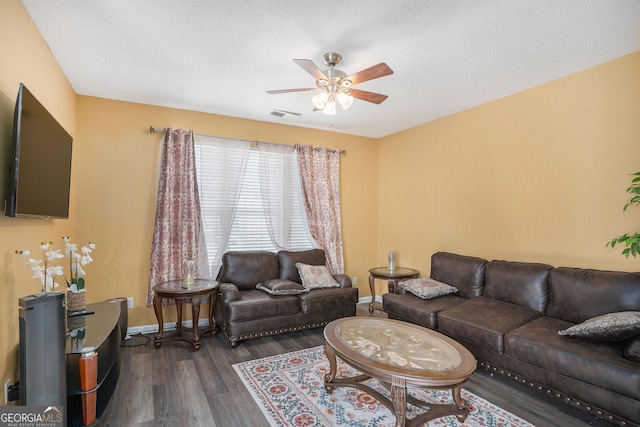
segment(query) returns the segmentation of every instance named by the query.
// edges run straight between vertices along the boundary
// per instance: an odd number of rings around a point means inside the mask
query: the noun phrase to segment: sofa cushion
[[[431,260],[431,272],[430,277],[435,280],[448,284],[457,288],[461,297],[470,298],[481,296],[484,288],[484,277],[487,261],[481,258],[461,255],[445,252],[437,252],[432,255]]]
[[[640,335],[636,335],[636,336],[630,339],[626,344],[624,348],[624,357],[629,360],[635,361],[636,362],[640,362]]]
[[[455,339],[475,345],[499,354],[504,353],[504,334],[542,315],[536,310],[483,297],[477,297],[455,306],[440,313],[438,319],[438,330],[443,333]]]
[[[258,319],[265,319],[278,316],[284,316],[299,313],[299,304],[297,296],[273,296],[261,290],[254,289],[250,290],[242,291],[240,300],[225,303],[227,309],[225,311],[229,322],[233,322]]]
[[[603,315],[592,318],[563,330],[558,331],[559,335],[584,338],[599,341],[621,341],[640,333],[640,312],[618,312]]]
[[[384,310],[389,318],[398,320],[402,320],[436,330],[438,326],[438,314],[442,311],[463,303],[468,300],[455,295],[448,295],[426,300],[419,298],[412,294],[386,293],[382,295]]]
[[[302,286],[308,289],[312,289],[331,288],[340,287],[340,285],[333,277],[325,265],[309,265],[298,262],[296,265],[302,282]]]
[[[485,288],[483,296],[497,300],[530,308],[544,313],[549,298],[548,276],[552,266],[545,264],[517,262],[495,260],[489,262],[486,267],[485,278]]]
[[[278,279],[274,279],[259,283],[256,287],[257,289],[262,290],[272,295],[295,295],[311,291],[300,284],[287,280]]]
[[[458,292],[457,288],[430,278],[417,278],[415,279],[406,279],[398,282],[398,285],[413,294],[423,299],[429,299],[433,298]]]
[[[315,289],[307,293],[303,294],[297,296],[300,306],[300,311],[304,314],[309,314],[332,310],[342,306],[346,307],[350,306],[354,308],[358,301],[358,289],[353,287],[347,287],[345,288]]]
[[[221,268],[217,278],[220,283],[232,283],[236,285],[239,290],[255,290],[256,285],[267,280],[275,279],[279,278],[278,261],[276,254],[268,251],[229,251],[223,255]]]
[[[576,324],[597,316],[612,312],[629,311],[640,311],[640,273],[634,273],[561,267],[552,269],[549,276],[550,298],[546,313],[549,316]]]
[[[309,249],[311,250],[293,251],[279,251],[277,255],[281,279],[290,280],[297,283],[302,283],[296,264],[299,262],[309,265],[326,265],[326,259],[325,252],[321,249]]]
[[[568,322],[545,316],[528,323],[508,333],[505,338],[505,353],[518,360],[579,381],[636,399],[640,399],[640,371],[638,363],[623,358],[623,345],[619,343],[606,343],[583,340],[578,340],[558,335],[557,332],[570,326]]]

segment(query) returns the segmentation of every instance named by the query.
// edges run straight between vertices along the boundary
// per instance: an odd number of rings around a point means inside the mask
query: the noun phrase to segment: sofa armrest
[[[237,286],[231,283],[220,283],[218,289],[218,293],[221,297],[223,302],[227,302],[236,301],[240,300],[240,295]]]
[[[403,287],[398,285],[394,286],[394,292],[395,294],[404,295],[412,293],[410,292]]]
[[[331,276],[333,276],[335,280],[339,283],[341,288],[343,288],[352,287],[352,283],[351,279],[348,275],[344,274],[335,274]]]

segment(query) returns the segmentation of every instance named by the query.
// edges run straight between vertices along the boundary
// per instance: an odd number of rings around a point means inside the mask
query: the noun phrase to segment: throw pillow
[[[624,357],[629,360],[635,361],[636,362],[640,362],[640,335],[636,335],[636,336],[629,340],[624,350]]]
[[[430,278],[418,278],[414,279],[408,279],[400,281],[398,285],[417,296],[423,299],[429,299],[458,292],[457,288]]]
[[[303,285],[307,290],[315,289],[340,287],[340,285],[333,277],[325,265],[315,266],[297,262],[296,265]]]
[[[294,295],[309,292],[309,290],[299,284],[289,280],[275,279],[265,281],[256,285],[256,289],[262,290],[272,295]]]
[[[621,341],[640,333],[640,312],[630,311],[611,313],[595,317],[561,331],[558,332],[559,335],[584,338],[599,341]]]

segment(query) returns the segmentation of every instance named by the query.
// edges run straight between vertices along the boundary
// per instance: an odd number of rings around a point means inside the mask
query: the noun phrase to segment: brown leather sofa
[[[296,264],[300,263],[315,266],[326,264],[325,252],[320,249],[304,251],[281,251],[277,253],[266,251],[231,251],[223,255],[222,266],[217,278],[219,285],[218,295],[214,312],[215,319],[232,347],[236,347],[242,340],[324,326],[334,319],[350,316],[355,316],[358,299],[358,289],[353,287],[348,275],[332,275],[341,287],[313,290],[295,295],[273,295],[255,287],[259,284],[270,283],[286,284],[291,282],[302,283]]]
[[[457,287],[458,293],[424,300],[396,285],[395,293],[383,295],[383,306],[389,318],[416,323],[441,332],[457,340],[472,352],[482,368],[502,374],[592,413],[596,416],[623,425],[640,425],[640,363],[624,357],[625,348],[640,338],[636,336],[625,341],[605,342],[558,335],[559,331],[602,314],[629,311],[640,311],[640,273],[632,273],[561,267],[557,268],[544,264],[502,261],[489,261],[479,258],[441,252],[432,255],[431,278]]]

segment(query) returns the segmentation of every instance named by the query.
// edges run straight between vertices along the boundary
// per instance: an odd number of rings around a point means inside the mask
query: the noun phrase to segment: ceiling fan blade
[[[298,88],[296,89],[292,89],[274,90],[270,90],[266,92],[269,94],[274,94],[287,93],[298,92],[311,91],[317,88]]]
[[[307,59],[293,59],[294,62],[310,74],[317,80],[326,79],[328,78],[311,60]]]
[[[363,82],[393,74],[393,72],[387,64],[383,62],[356,73],[346,78],[351,81],[353,85],[355,85]]]
[[[381,103],[388,98],[388,96],[371,92],[361,90],[357,89],[351,89],[351,95],[355,98],[363,100],[369,102],[377,104]]]

